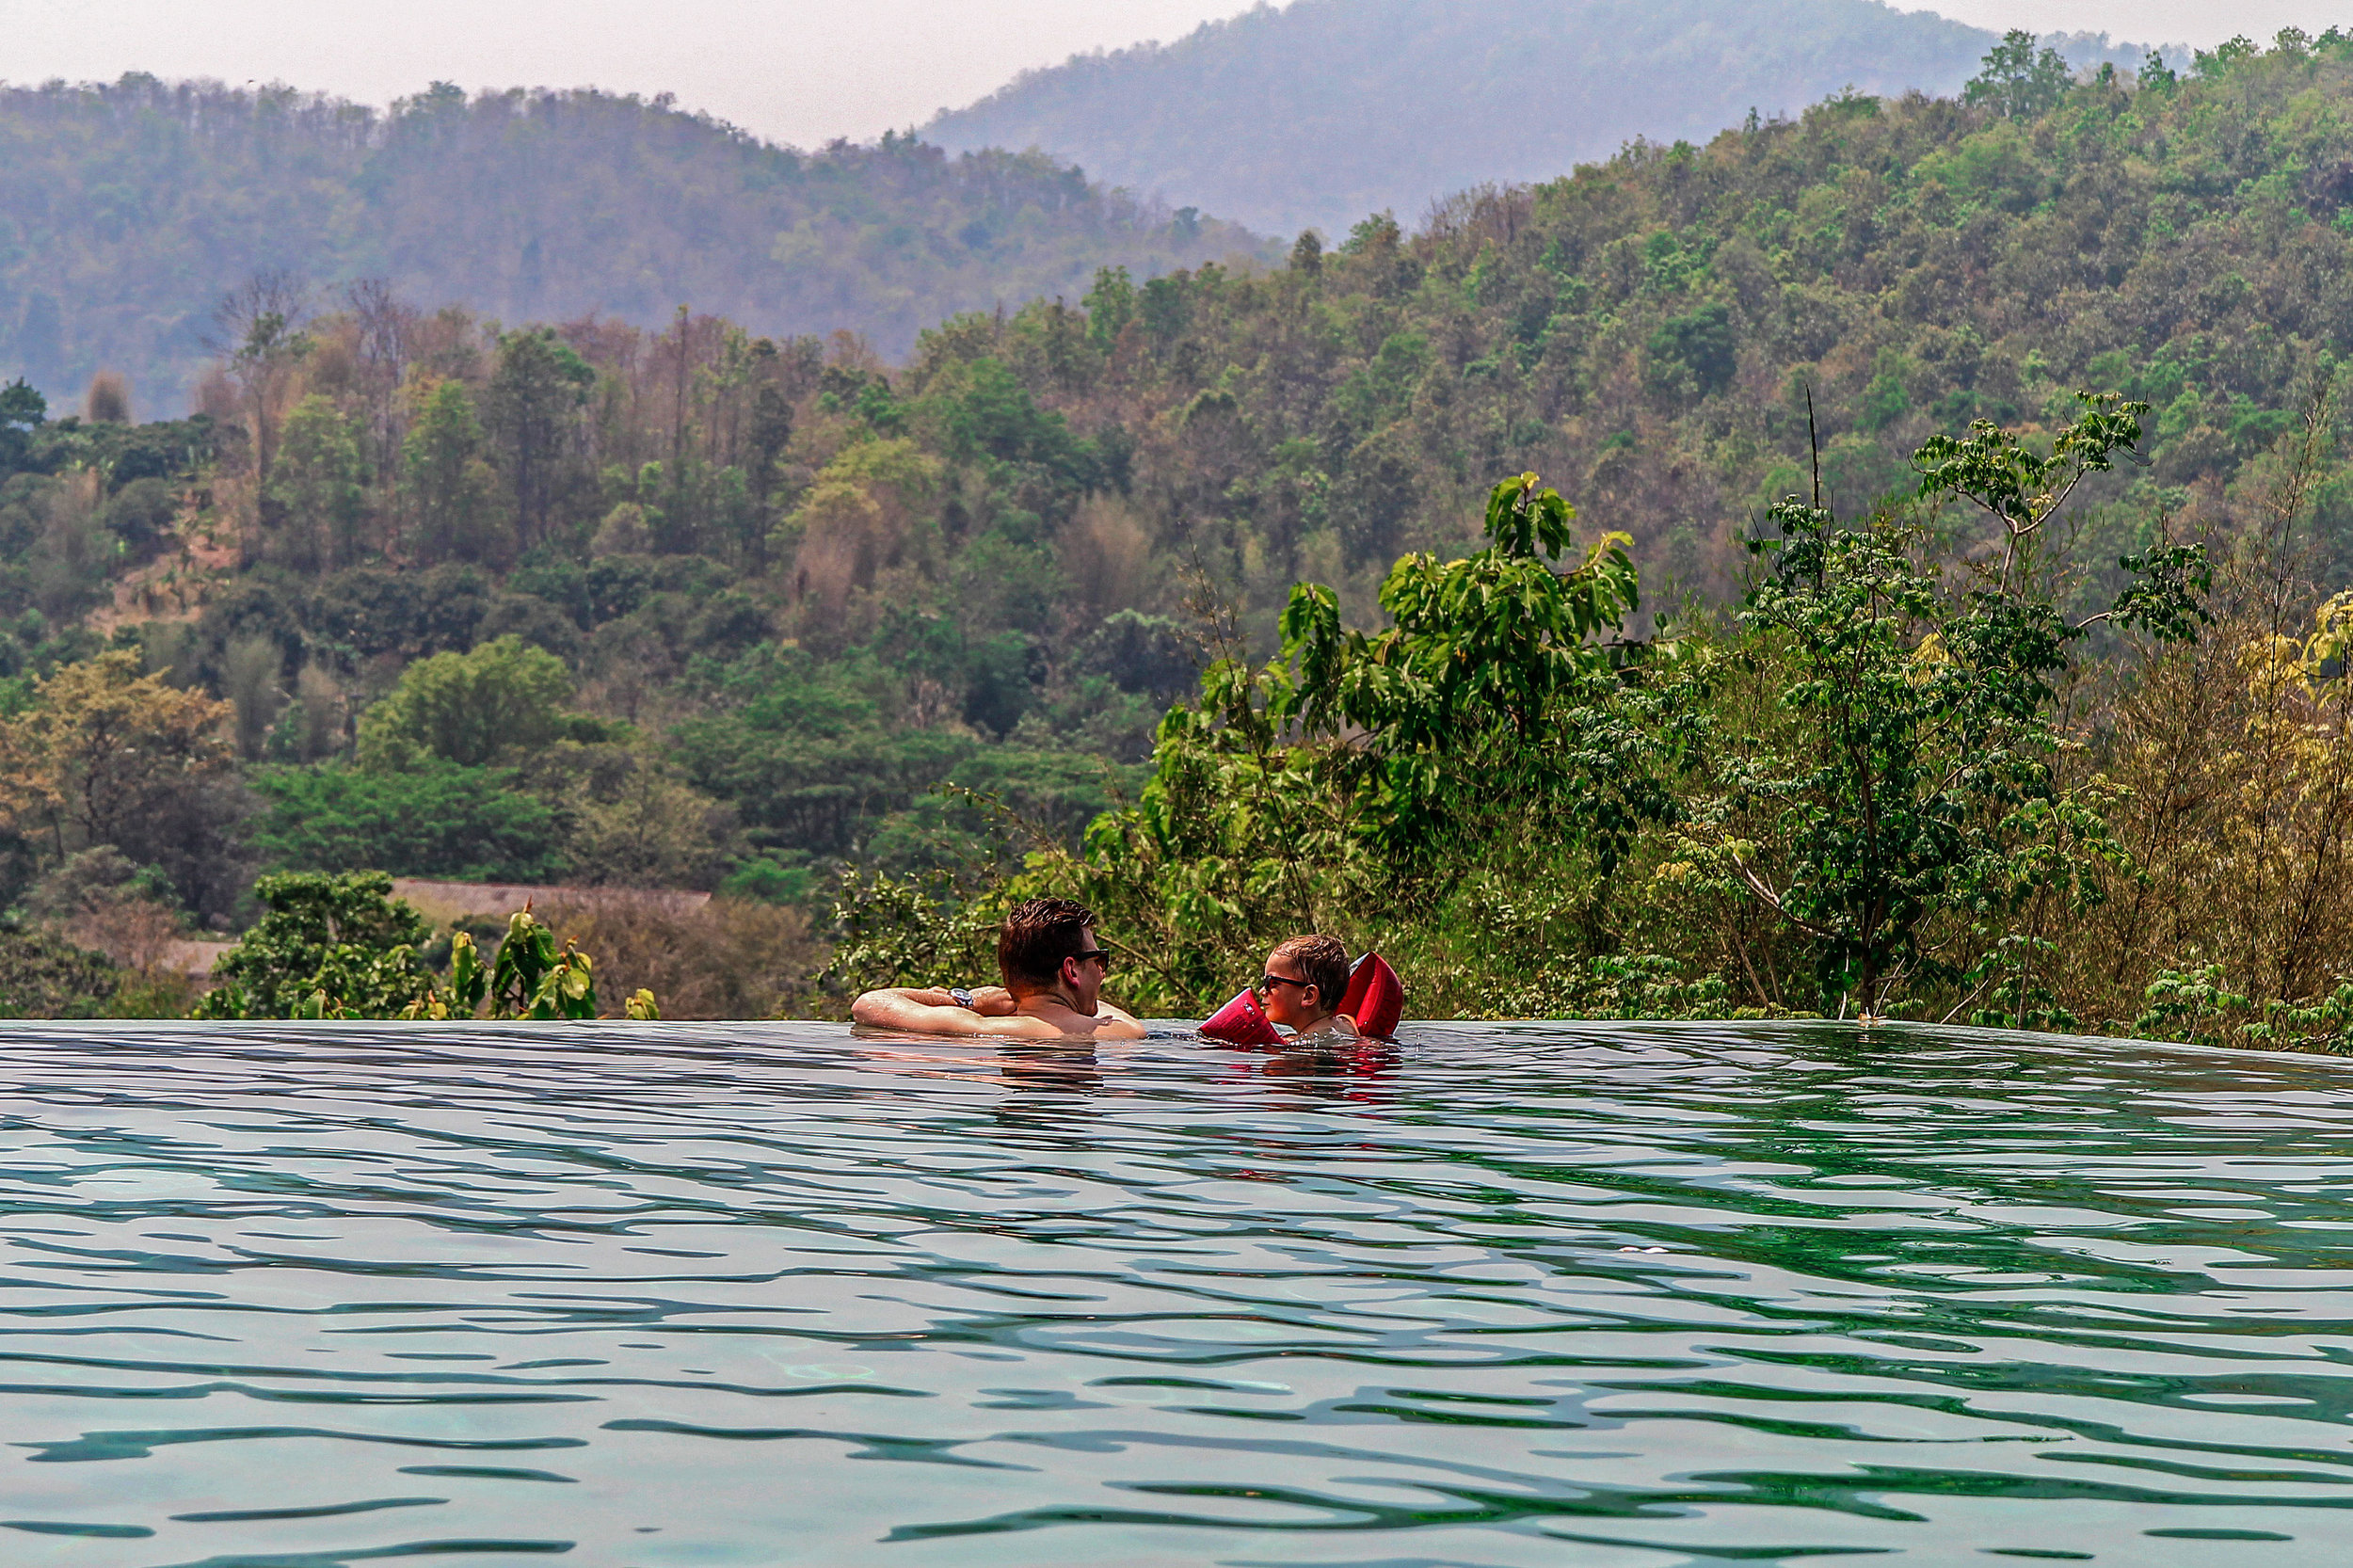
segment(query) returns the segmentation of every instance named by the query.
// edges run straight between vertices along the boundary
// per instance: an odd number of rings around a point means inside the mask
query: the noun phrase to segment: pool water
[[[1359,1568],[1791,1562],[1865,1555],[1914,1563],[2319,1564],[2353,1561],[2353,1064],[1929,1029],[1827,1026],[1410,1026],[1398,1051],[1346,1058],[1240,1055],[1174,1034],[1094,1054],[1037,1047],[892,1045],[821,1025],[472,1029],[12,1026],[0,1228],[0,1564],[314,1568],[419,1557],[458,1568],[564,1559],[601,1566],[1348,1564]]]

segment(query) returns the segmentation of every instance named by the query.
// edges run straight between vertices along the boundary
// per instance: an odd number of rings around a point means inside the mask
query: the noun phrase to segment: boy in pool
[[[1000,933],[999,958],[1002,988],[892,988],[865,992],[853,1004],[853,1019],[860,1024],[931,1034],[1051,1039],[1069,1038],[1130,1039],[1143,1037],[1145,1029],[1128,1014],[1100,1000],[1099,990],[1113,960],[1097,942],[1093,913],[1071,900],[1048,898],[1025,901],[1009,912]]]
[[[1292,1030],[1294,1041],[1345,1040],[1359,1037],[1353,1021],[1337,1011],[1347,992],[1350,966],[1345,947],[1336,937],[1310,935],[1295,936],[1279,943],[1270,953],[1259,980],[1254,987],[1268,1021]]]

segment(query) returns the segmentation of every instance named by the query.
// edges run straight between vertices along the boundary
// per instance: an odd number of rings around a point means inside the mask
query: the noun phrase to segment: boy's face
[[[1265,1014],[1272,1022],[1296,1029],[1316,1021],[1322,1000],[1316,987],[1302,981],[1296,965],[1289,960],[1270,958],[1256,990]]]

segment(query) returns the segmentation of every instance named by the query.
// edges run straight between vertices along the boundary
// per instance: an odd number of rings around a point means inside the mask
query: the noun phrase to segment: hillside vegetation
[[[951,963],[1024,850],[1054,852],[1026,872],[1102,901],[1156,1005],[1197,1006],[1286,922],[1393,944],[1441,1009],[1879,1009],[2211,1032],[2217,1017],[2317,1039],[2353,953],[2342,804],[2353,792],[2340,590],[2353,574],[2336,369],[2353,331],[2353,40],[2289,34],[2183,63],[2078,78],[2025,39],[2005,40],[1960,99],[1838,97],[1772,122],[1451,201],[1417,232],[1377,218],[1267,268],[1209,264],[1149,280],[1105,268],[1082,295],[941,322],[897,368],[838,340],[762,337],[713,316],[520,328],[366,293],[315,312],[263,279],[236,295],[232,350],[188,421],[130,425],[103,382],[85,419],[50,420],[28,387],[1,401],[1,801],[11,897],[134,953],[129,911],[235,922],[260,869],[715,888],[738,912],[662,960],[806,980],[836,891],[857,979]],[[1900,793],[1901,854],[1861,862],[1842,823]],[[599,936],[600,976],[643,984]]]
[[[1771,120],[1846,88],[1873,95],[1957,92],[1994,37],[1926,11],[1902,11],[1867,0],[1298,0],[1207,24],[1179,41],[1076,57],[1058,67],[1028,72],[984,101],[936,118],[922,134],[952,149],[1036,148],[1077,159],[1108,183],[1198,205],[1265,231],[1290,233],[1311,225],[1335,237],[1368,213],[1387,211],[1414,224],[1433,200],[1479,184],[1551,179],[1635,139],[1702,138],[1753,113]],[[2139,65],[2140,51],[2089,38],[2069,41],[2073,63]]]
[[[442,84],[384,112],[281,88],[246,91],[132,75],[113,84],[0,88],[0,365],[65,401],[99,368],[127,374],[142,407],[177,414],[206,357],[216,299],[255,271],[285,271],[329,289],[371,278],[430,308],[453,301],[507,321],[607,315],[650,325],[688,299],[769,333],[854,330],[894,356],[946,313],[1080,289],[1100,264],[1153,273],[1250,248],[1250,236],[1191,214],[1174,216],[1111,194],[1059,159],[988,152],[960,158],[902,137],[806,153],[766,144],[709,118],[596,91],[464,93]]]

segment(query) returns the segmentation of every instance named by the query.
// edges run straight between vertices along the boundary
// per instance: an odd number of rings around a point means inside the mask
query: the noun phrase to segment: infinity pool
[[[1957,1032],[1809,1026],[1417,1028],[1387,1058],[1248,1057],[1173,1034],[1094,1056],[1048,1048],[893,1046],[820,1025],[437,1029],[14,1026],[0,1215],[0,1564],[314,1568],[420,1557],[463,1568],[559,1557],[601,1565],[1293,1565],[1399,1568],[1769,1562],[1866,1554],[1930,1564],[2018,1559],[2205,1568],[2353,1560],[2353,1067],[2338,1062]]]

